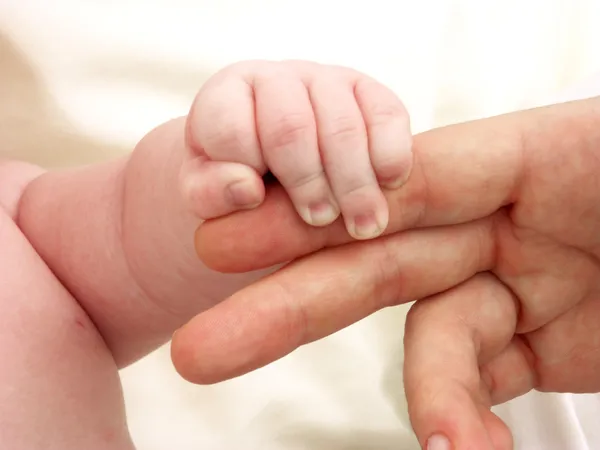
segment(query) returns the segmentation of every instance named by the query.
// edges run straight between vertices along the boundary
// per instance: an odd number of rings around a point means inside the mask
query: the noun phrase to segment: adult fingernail
[[[373,213],[369,213],[365,214],[359,214],[352,219],[348,225],[348,231],[355,239],[368,239],[376,237],[381,234],[383,230],[383,226],[377,219],[376,215]]]
[[[227,187],[227,191],[231,201],[234,205],[240,208],[253,208],[259,205],[262,201],[261,192],[253,181],[247,180],[240,180],[229,184]]]
[[[435,434],[430,437],[427,442],[427,450],[451,450],[451,445],[448,439],[444,435],[440,434]]]
[[[322,226],[327,225],[335,221],[339,215],[339,211],[337,207],[328,201],[323,201],[309,205],[305,220],[310,224],[314,226]]]

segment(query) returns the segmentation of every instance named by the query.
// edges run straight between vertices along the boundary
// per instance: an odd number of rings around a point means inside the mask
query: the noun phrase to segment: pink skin
[[[351,70],[301,62],[276,63],[252,62],[231,66],[215,76],[201,91],[188,116],[159,126],[143,139],[130,157],[94,166],[51,172],[17,162],[0,162],[0,270],[3,282],[0,297],[3,320],[0,330],[2,365],[0,372],[0,443],[11,450],[133,449],[126,426],[118,369],[130,364],[167,341],[175,329],[243,287],[274,271],[277,266],[244,274],[221,274],[206,267],[196,256],[193,233],[203,219],[253,207],[262,202],[265,190],[259,175],[270,169],[280,180],[307,221],[320,226],[335,220],[340,209],[355,237],[366,238],[380,234],[387,224],[387,206],[377,180],[397,186],[407,178],[411,165],[409,119],[397,97],[376,82]],[[326,212],[325,200],[335,207],[333,212]]]
[[[325,226],[335,221],[341,212],[349,232],[356,240],[377,237],[385,230],[388,222],[388,208],[379,183],[389,188],[398,188],[408,178],[412,164],[410,129],[408,115],[399,99],[389,90],[370,78],[349,69],[304,62],[292,61],[283,63],[258,62],[237,64],[213,77],[199,93],[189,115],[188,142],[193,154],[191,164],[184,174],[187,196],[204,200],[214,188],[214,178],[220,179],[219,191],[228,193],[219,204],[196,201],[191,206],[200,219],[208,219],[227,214],[244,207],[254,208],[264,199],[264,188],[259,176],[270,170],[285,189],[300,216],[310,225]]]
[[[230,272],[251,269],[305,255],[274,274],[251,285],[193,320],[177,333],[172,346],[173,361],[187,379],[198,382],[216,382],[260,367],[311,341],[322,338],[378,310],[417,299],[406,320],[404,382],[412,425],[423,447],[434,443],[444,450],[511,450],[511,433],[489,407],[531,391],[600,393],[600,97],[431,130],[414,137],[412,174],[401,189],[385,193],[390,207],[390,221],[385,237],[344,246],[352,241],[340,221],[323,228],[309,227],[299,220],[280,189],[271,189],[262,207],[205,223],[197,230],[197,251],[211,267]],[[235,324],[236,334],[227,332]]]

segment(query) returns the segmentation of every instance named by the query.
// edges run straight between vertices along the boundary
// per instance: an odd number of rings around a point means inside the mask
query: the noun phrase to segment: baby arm
[[[411,163],[408,118],[399,100],[379,84],[350,70],[297,62],[238,64],[222,71],[202,89],[188,117],[172,120],[148,134],[129,157],[103,164],[49,172],[21,163],[0,164],[0,283],[0,302],[5,323],[0,329],[5,367],[0,374],[0,441],[14,449],[130,449],[117,371],[167,341],[173,331],[188,320],[273,269],[240,275],[225,275],[207,269],[196,256],[193,238],[200,221],[259,205],[265,196],[261,175],[270,170],[283,185],[303,219],[316,227],[330,223],[341,213],[350,233],[359,239],[378,236],[387,223],[387,206],[378,184],[397,186],[407,178]]]
[[[378,236],[388,223],[388,207],[378,184],[397,186],[407,179],[412,163],[408,114],[397,97],[379,83],[353,70],[304,62],[252,62],[233,65],[214,76],[200,91],[187,118],[178,118],[153,130],[140,142],[131,156],[109,163],[42,174],[29,184],[21,200],[17,223],[36,250],[93,321],[121,368],[167,341],[172,332],[196,314],[208,308],[267,272],[228,276],[207,269],[197,257],[194,247],[194,232],[202,220],[257,206],[265,196],[261,176],[270,170],[287,191],[302,218],[315,226],[325,225],[336,219],[341,212],[350,233],[359,239]]]
[[[72,450],[85,448],[91,450],[133,450],[126,426],[124,407],[118,375],[112,356],[104,344],[101,337],[85,312],[55,277],[27,240],[15,222],[23,189],[44,171],[24,162],[0,162],[0,308],[1,314],[0,337],[0,447],[13,450]]]
[[[174,330],[191,316],[211,306],[254,278],[250,275],[227,277],[206,269],[194,254],[193,233],[199,222],[188,210],[180,193],[178,179],[184,157],[184,119],[176,119],[153,130],[140,142],[130,157],[103,164],[44,173],[28,185],[20,203],[17,223],[32,245],[61,282],[76,299],[92,320],[111,351],[118,366],[122,367],[143,356],[168,340]]]

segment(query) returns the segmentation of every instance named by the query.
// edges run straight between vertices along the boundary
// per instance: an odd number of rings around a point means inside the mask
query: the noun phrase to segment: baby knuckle
[[[384,103],[376,102],[368,108],[367,111],[372,125],[384,124],[392,122],[397,122],[399,121],[403,122],[407,120],[408,114],[404,107],[400,104],[395,102]]]
[[[291,173],[287,174],[286,186],[290,189],[296,189],[323,179],[325,175],[323,169],[319,169],[314,171],[291,171]]]
[[[218,156],[219,152],[224,151],[230,154],[232,150],[251,148],[255,140],[254,135],[254,131],[249,127],[240,123],[223,124],[205,132],[201,144],[205,149],[207,153],[210,157],[214,158]]]
[[[360,122],[349,116],[339,116],[332,119],[330,129],[328,133],[330,137],[335,139],[344,141],[354,139],[361,135],[361,126]]]
[[[362,101],[364,112],[369,118],[371,123],[383,123],[400,120],[407,121],[409,117],[408,111],[402,101],[392,91],[375,80],[368,78],[363,78],[357,84],[355,89],[359,98],[370,99],[370,101]]]
[[[304,141],[307,134],[311,133],[313,126],[309,117],[302,114],[286,114],[278,118],[273,125],[272,130],[267,138],[267,145],[273,148],[283,148],[291,146],[300,141]]]

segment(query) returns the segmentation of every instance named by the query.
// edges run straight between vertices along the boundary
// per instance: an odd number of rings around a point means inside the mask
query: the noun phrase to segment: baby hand
[[[401,101],[388,89],[371,78],[350,69],[307,62],[289,61],[285,62],[252,62],[238,63],[223,70],[209,80],[199,92],[187,119],[186,136],[189,157],[182,174],[184,193],[194,214],[205,220],[258,206],[264,200],[265,188],[262,176],[270,171],[284,188],[302,219],[312,226],[325,226],[335,221],[341,213],[349,234],[357,239],[369,239],[380,235],[387,226],[389,213],[387,203],[381,188],[397,188],[407,180],[412,166],[411,137],[409,117]]]

